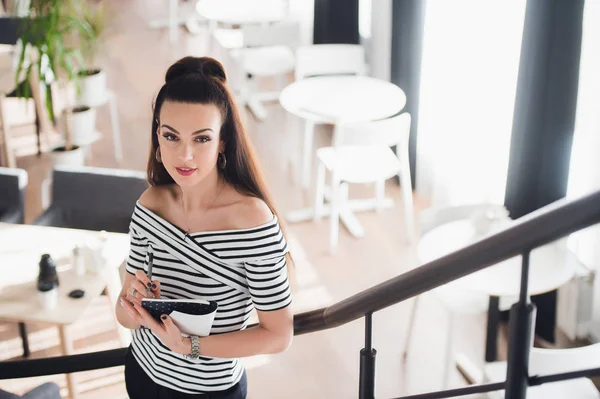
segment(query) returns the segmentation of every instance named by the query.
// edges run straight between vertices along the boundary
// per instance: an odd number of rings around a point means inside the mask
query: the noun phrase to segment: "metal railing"
[[[534,249],[600,222],[600,191],[572,200],[560,200],[517,220],[504,230],[445,256],[354,295],[330,306],[295,315],[294,320],[295,336],[337,327],[365,316],[365,346],[360,353],[359,399],[374,399],[376,350],[372,347],[372,317],[373,313],[510,258],[521,255],[523,259],[519,301],[511,309],[509,329],[509,347],[506,382],[472,385],[461,388],[408,396],[403,398],[444,398],[505,389],[507,398],[516,399],[526,398],[526,387],[548,382],[600,375],[600,369],[594,369],[543,376],[531,376],[527,374],[531,336],[532,316],[534,312],[534,305],[528,302],[527,287],[529,267],[529,254]],[[0,379],[27,377],[75,372],[124,365],[126,348],[85,354],[30,360],[0,361]]]

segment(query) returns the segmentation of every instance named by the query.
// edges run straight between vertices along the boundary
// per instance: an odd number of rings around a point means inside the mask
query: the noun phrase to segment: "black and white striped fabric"
[[[126,267],[127,272],[134,274],[140,269],[147,272],[149,251],[153,253],[153,279],[161,281],[161,298],[178,299],[201,299],[217,301],[218,308],[210,335],[225,333],[244,329],[254,308],[260,311],[274,311],[290,305],[291,295],[287,275],[286,259],[287,245],[276,217],[271,221],[255,228],[188,234],[137,202],[130,226],[131,248]],[[186,393],[202,393],[228,389],[239,381],[243,373],[243,365],[239,359],[201,357],[197,360],[189,360],[171,351],[148,329],[142,327],[133,332],[132,351],[139,364],[156,383]]]

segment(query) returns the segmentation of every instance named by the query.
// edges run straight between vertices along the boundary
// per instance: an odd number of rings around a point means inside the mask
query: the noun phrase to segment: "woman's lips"
[[[180,175],[185,176],[189,176],[193,174],[197,169],[195,168],[177,167],[176,166],[176,170]]]

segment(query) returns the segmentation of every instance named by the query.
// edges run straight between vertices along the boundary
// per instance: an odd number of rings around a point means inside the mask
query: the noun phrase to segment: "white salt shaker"
[[[86,269],[85,271],[85,266],[84,257],[80,247],[76,245],[73,249],[72,263],[75,271],[76,275],[81,276],[85,275]]]

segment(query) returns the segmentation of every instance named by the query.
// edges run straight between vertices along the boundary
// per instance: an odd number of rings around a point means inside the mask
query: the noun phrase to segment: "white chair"
[[[488,310],[489,296],[466,291],[461,287],[457,287],[453,282],[436,288],[432,291],[435,296],[444,306],[448,311],[446,346],[444,358],[444,366],[443,385],[447,386],[450,369],[448,365],[452,347],[452,335],[454,328],[454,315],[458,313],[463,314],[481,314]],[[465,219],[484,213],[501,214],[505,212],[504,206],[492,204],[475,204],[437,209],[427,209],[421,212],[419,219],[420,223],[420,235],[422,236],[436,227],[453,221]],[[406,360],[411,339],[419,300],[418,295],[413,302],[403,356]],[[518,298],[500,298],[500,310],[508,310]]]
[[[202,18],[196,14],[194,1],[184,1],[182,5],[179,0],[169,0],[168,18],[166,18],[149,21],[148,26],[151,29],[157,29],[168,28],[169,40],[171,43],[175,43],[179,37],[179,25],[185,25],[192,34],[196,34],[200,33],[199,28]]]
[[[529,364],[529,376],[537,375],[541,376],[596,368],[600,368],[600,343],[583,347],[564,349],[553,349],[531,348]],[[566,398],[589,399],[600,399],[600,394],[592,381],[587,378],[580,378],[570,380],[548,383],[537,386],[532,386],[527,389],[527,399],[561,399]],[[484,383],[500,382],[506,380],[507,363],[503,361],[487,363],[484,368]],[[504,398],[504,390],[487,393],[489,398]]]
[[[268,114],[261,103],[268,101],[277,101],[281,90],[287,83],[287,75],[294,71],[295,65],[295,59],[294,50],[298,44],[300,36],[300,30],[298,21],[286,21],[267,25],[244,25],[241,30],[243,43],[243,48],[232,50],[232,55],[238,62],[244,75],[244,82],[241,93],[243,102],[247,104],[258,120],[265,120]],[[278,86],[275,90],[267,92],[260,92],[256,88],[252,88],[255,77],[269,78],[273,77],[278,78]]]
[[[316,44],[318,45],[301,46],[296,51],[296,67],[295,76],[296,80],[318,75],[332,75],[349,74],[364,75],[367,69],[365,62],[365,52],[364,47],[360,45],[344,44]]]
[[[332,147],[325,147],[317,149],[318,167],[314,219],[318,220],[322,217],[325,194],[325,175],[327,169],[331,174],[330,252],[334,252],[338,244],[339,217],[350,210],[347,201],[348,183],[362,184],[369,183],[376,183],[376,200],[370,209],[380,209],[384,207],[385,191],[385,181],[397,175],[401,180],[406,231],[409,241],[414,235],[412,190],[408,154],[408,143],[411,121],[410,114],[404,113],[384,120],[348,125],[336,125]],[[352,232],[357,236],[361,237],[364,233],[361,228]],[[391,146],[396,146],[396,152],[392,151]]]

